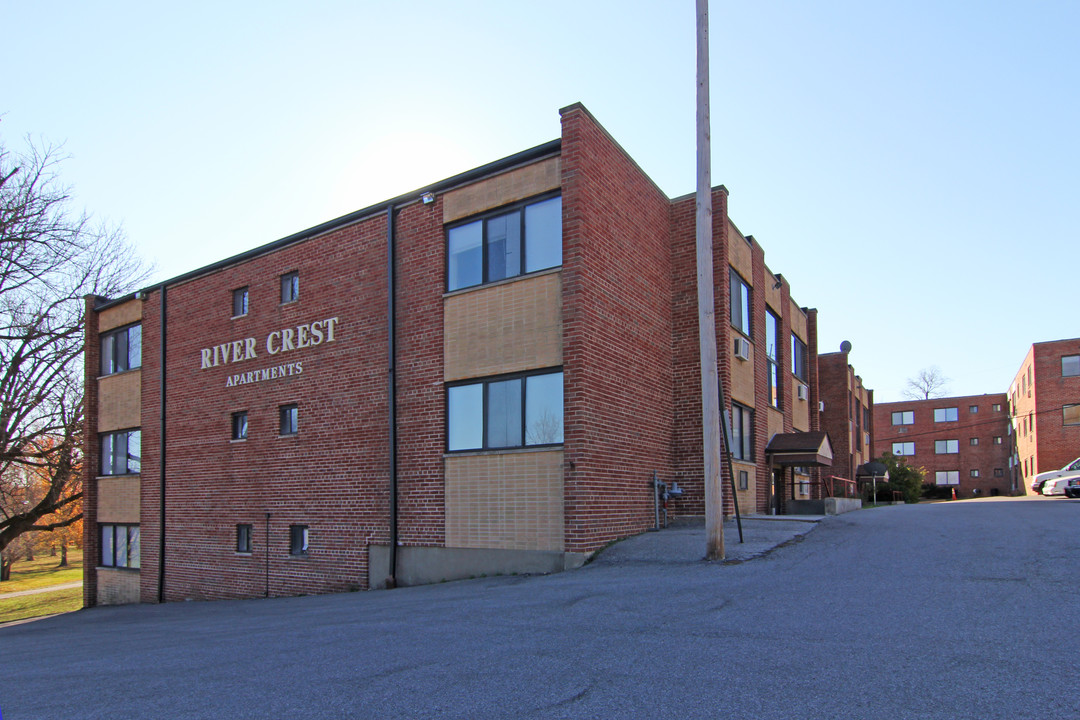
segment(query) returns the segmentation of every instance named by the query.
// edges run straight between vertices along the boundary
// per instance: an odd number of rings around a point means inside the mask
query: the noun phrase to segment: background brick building
[[[856,374],[849,361],[850,345],[845,344],[849,349],[833,353],[818,354],[818,372],[820,389],[822,426],[830,435],[834,454],[833,467],[827,471],[833,475],[854,480],[859,466],[880,455],[874,451],[874,412],[873,391],[865,387],[861,377]]]

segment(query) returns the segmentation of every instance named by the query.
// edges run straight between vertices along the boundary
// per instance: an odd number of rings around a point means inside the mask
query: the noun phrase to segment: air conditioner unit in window
[[[819,412],[824,412],[825,408],[825,404],[824,401],[819,401]]]
[[[735,338],[734,343],[734,353],[736,358],[743,360],[747,360],[749,357],[749,342],[743,338]]]
[[[797,395],[799,400],[806,400],[808,396],[808,387],[800,383],[797,388]]]

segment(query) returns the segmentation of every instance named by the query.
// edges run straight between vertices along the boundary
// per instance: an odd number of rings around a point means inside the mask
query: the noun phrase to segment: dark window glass
[[[807,381],[807,345],[799,338],[792,333],[792,373],[799,379],[803,381]]]
[[[450,228],[447,232],[447,289],[450,291],[496,281],[560,265],[562,261],[561,197],[520,206],[511,210]]]
[[[730,301],[731,325],[749,338],[751,330],[751,311],[750,288],[732,268],[730,272]]]
[[[487,383],[488,390],[486,420],[486,447],[491,448],[513,447],[522,446],[522,379]]]
[[[101,565],[105,567],[116,567],[138,569],[140,565],[140,529],[138,525],[111,524],[101,524],[100,528],[101,534]]]
[[[127,327],[111,331],[101,336],[101,374],[106,375],[137,368],[141,366],[141,325],[132,325]]]
[[[109,475],[135,474],[140,472],[141,466],[141,434],[139,429],[101,434],[101,475]]]
[[[994,477],[1002,477],[1003,475],[1003,469],[1001,468],[995,468],[994,471]]]
[[[738,490],[748,490],[748,471],[744,470],[739,470],[739,477]]]
[[[563,377],[561,372],[532,373],[524,376],[455,385],[447,388],[447,447],[449,451],[505,448],[556,444],[563,443]]]
[[[280,435],[290,435],[298,433],[298,406],[295,404],[284,405],[279,407],[279,431]]]
[[[1074,355],[1072,356],[1063,356],[1061,359],[1063,377],[1074,376],[1080,376],[1080,355]]]
[[[295,555],[302,555],[307,554],[309,547],[309,528],[305,525],[290,525],[290,554]]]
[[[236,552],[247,553],[252,552],[252,536],[253,526],[250,524],[238,524],[236,527]]]
[[[232,314],[234,318],[248,314],[248,287],[233,290]]]
[[[780,322],[776,315],[769,310],[766,310],[766,350],[768,361],[768,388],[770,405],[776,408],[781,408],[781,394],[779,340],[779,334]]]
[[[281,289],[281,304],[297,301],[299,297],[299,283],[298,272],[294,271],[289,273],[284,274],[280,277]]]
[[[753,461],[753,410],[747,407],[733,403],[731,412],[732,418],[731,428],[732,434],[732,444],[731,451],[734,458],[749,461]]]
[[[101,565],[107,567],[111,567],[115,565],[114,545],[115,526],[110,524],[100,525],[101,535]]]
[[[232,440],[238,440],[246,439],[248,430],[248,415],[246,411],[238,412],[232,414]]]

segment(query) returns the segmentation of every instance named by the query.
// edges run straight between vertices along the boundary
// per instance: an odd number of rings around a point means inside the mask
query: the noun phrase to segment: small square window
[[[250,524],[238,524],[236,527],[236,551],[239,553],[252,553],[252,536],[253,526]]]
[[[1000,436],[995,436],[993,442],[996,445],[1002,445],[1003,441],[1002,437]]]
[[[247,438],[248,428],[248,415],[246,411],[232,413],[231,424],[232,429],[231,436],[233,440],[243,440]]]
[[[309,527],[306,525],[290,525],[290,555],[306,555],[309,548]]]
[[[232,317],[240,317],[248,314],[248,301],[249,295],[247,286],[233,291],[232,302]]]
[[[970,406],[969,407],[969,413],[974,414],[978,413],[979,409],[978,405],[972,405]]]
[[[1002,408],[1002,404],[993,404],[991,409],[995,412],[1001,412]]]
[[[979,477],[979,470],[977,469],[973,469],[971,470],[970,471],[970,477],[975,478]]]
[[[971,446],[978,446],[979,444],[979,438],[975,437],[969,439],[971,440],[969,441]]]
[[[994,471],[994,477],[1002,477],[1003,475],[1003,469],[1001,468],[995,468]]]
[[[1080,376],[1080,355],[1073,355],[1071,356],[1064,356],[1061,358],[1062,372],[1062,377]]]
[[[279,407],[279,422],[280,420],[279,431],[280,435],[292,435],[298,433],[298,405],[294,404],[284,405]]]
[[[299,283],[298,272],[294,271],[289,273],[284,274],[280,277],[281,285],[281,303],[284,304],[297,301],[299,297]]]

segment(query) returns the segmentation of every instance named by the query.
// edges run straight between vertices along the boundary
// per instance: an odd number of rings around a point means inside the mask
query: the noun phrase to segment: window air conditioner
[[[799,400],[806,400],[808,396],[808,386],[801,384],[799,384],[797,390],[797,395]]]
[[[734,345],[734,351],[735,357],[741,360],[747,360],[749,357],[749,344],[747,340],[743,338],[735,338]]]
[[[825,408],[825,404],[824,401],[819,401],[819,412],[824,412]]]

